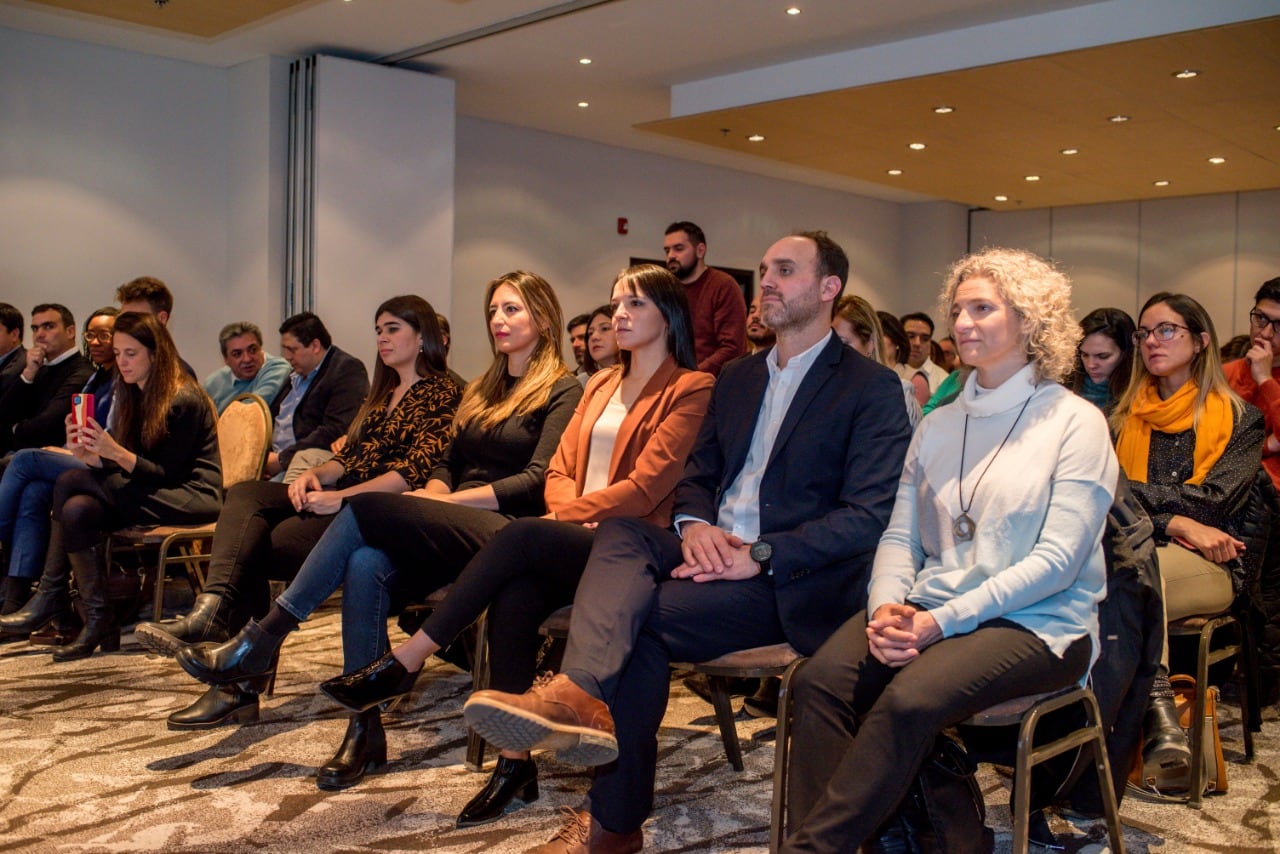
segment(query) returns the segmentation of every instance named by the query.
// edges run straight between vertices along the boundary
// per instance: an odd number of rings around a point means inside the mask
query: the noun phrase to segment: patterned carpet
[[[51,664],[47,650],[13,642],[0,647],[0,850],[42,852],[522,851],[547,839],[559,825],[557,806],[579,804],[589,781],[579,769],[541,760],[541,799],[513,810],[499,823],[461,831],[453,829],[453,818],[484,781],[461,766],[465,735],[459,712],[470,678],[433,659],[411,702],[387,717],[389,766],[346,793],[319,792],[313,770],[330,757],[345,729],[345,714],[315,691],[316,682],[338,672],[338,612],[330,606],[287,642],[275,697],[263,701],[262,719],[258,724],[193,733],[169,732],[163,718],[196,698],[201,689],[170,660],[147,656],[127,635],[121,652],[65,664]],[[770,739],[752,739],[770,722],[741,720],[746,768],[740,775],[728,767],[708,705],[677,683],[660,738],[660,768],[654,817],[645,825],[647,851],[766,851],[773,751]],[[1271,852],[1280,836],[1279,721],[1269,709],[1254,764],[1244,766],[1237,708],[1223,705],[1231,792],[1207,800],[1203,811],[1126,799],[1122,810],[1129,851],[1200,851]],[[985,766],[980,774],[999,851],[1010,849],[1007,781]],[[1072,852],[1104,850],[1105,836],[1100,825],[1052,821]]]

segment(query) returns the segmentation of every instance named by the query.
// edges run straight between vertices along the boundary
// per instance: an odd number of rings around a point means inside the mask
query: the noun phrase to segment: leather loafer
[[[524,803],[530,803],[539,797],[536,763],[531,759],[515,759],[499,756],[496,768],[485,787],[464,807],[456,822],[456,828],[465,828],[488,823],[499,819],[513,798],[517,798]]]
[[[365,774],[381,768],[386,762],[386,740],[379,710],[373,709],[355,715],[351,717],[342,743],[335,755],[317,771],[317,787],[323,790],[340,790],[354,786],[362,780]]]
[[[320,684],[320,690],[339,704],[355,712],[361,712],[385,704],[390,704],[407,696],[421,671],[410,672],[389,652],[380,658],[360,669],[326,681]]]
[[[269,676],[275,669],[278,652],[284,638],[264,632],[255,620],[251,620],[236,636],[219,645],[203,644],[181,647],[176,656],[177,661],[188,674],[200,681],[213,685],[225,685]]]
[[[618,749],[613,720],[606,705],[579,687],[562,673],[549,678],[542,677],[525,694],[512,694],[490,690],[476,691],[464,705],[464,716],[468,725],[498,748],[516,752],[537,749],[555,749],[560,759],[569,763],[590,766],[607,764],[617,758]]]
[[[168,715],[167,724],[169,730],[201,730],[215,728],[229,723],[244,724],[256,722],[259,718],[259,694],[243,691],[237,686],[211,686],[194,704]]]

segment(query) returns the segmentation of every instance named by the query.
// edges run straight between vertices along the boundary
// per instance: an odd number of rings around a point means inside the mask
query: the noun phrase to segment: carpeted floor
[[[589,781],[581,770],[541,759],[541,798],[486,827],[454,831],[453,818],[484,781],[461,766],[465,737],[459,708],[469,689],[469,677],[433,659],[410,703],[386,717],[390,763],[353,790],[332,793],[316,790],[313,769],[330,757],[345,730],[345,713],[316,692],[315,683],[338,672],[339,614],[330,606],[287,642],[275,696],[264,700],[259,724],[194,733],[170,732],[164,716],[194,700],[202,689],[170,660],[147,656],[127,635],[121,652],[65,664],[50,664],[48,650],[13,642],[0,648],[0,849],[16,851],[134,852],[522,851],[547,839],[559,825],[558,807],[579,804]],[[766,851],[773,753],[771,740],[750,738],[772,723],[741,719],[746,769],[736,774],[728,767],[709,707],[677,682],[660,737],[660,765],[654,815],[645,827],[647,851]],[[1229,851],[1239,854],[1276,851],[1280,832],[1279,723],[1274,709],[1268,710],[1255,764],[1244,766],[1237,709],[1223,704],[1231,792],[1207,800],[1203,811],[1126,799],[1122,810],[1129,851]],[[999,852],[1010,848],[1007,781],[985,766],[980,775]],[[1100,826],[1053,819],[1070,852],[1102,850],[1106,838]]]

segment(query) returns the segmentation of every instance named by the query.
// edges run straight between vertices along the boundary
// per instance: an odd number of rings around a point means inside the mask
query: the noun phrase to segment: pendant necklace
[[[952,528],[953,534],[958,541],[966,542],[972,540],[976,529],[976,523],[967,511],[972,508],[975,496],[983,478],[1000,453],[1015,429],[1030,400],[1030,395],[1025,401],[1013,423],[991,459],[981,473],[970,495],[967,507],[963,495],[963,477],[965,448],[967,444],[967,429],[969,417],[966,413],[962,441],[962,449],[958,487],[958,493],[961,515],[954,520]]]

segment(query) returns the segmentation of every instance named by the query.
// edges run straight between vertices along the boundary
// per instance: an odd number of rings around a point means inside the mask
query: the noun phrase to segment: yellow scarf
[[[1150,381],[1137,394],[1121,429],[1116,448],[1117,457],[1130,481],[1146,483],[1148,479],[1148,460],[1152,430],[1173,434],[1192,429],[1198,386],[1195,381],[1188,381],[1168,399],[1160,399],[1155,381]],[[1186,483],[1201,484],[1226,449],[1234,428],[1234,418],[1230,400],[1224,393],[1214,391],[1208,395],[1196,431],[1192,474]]]

